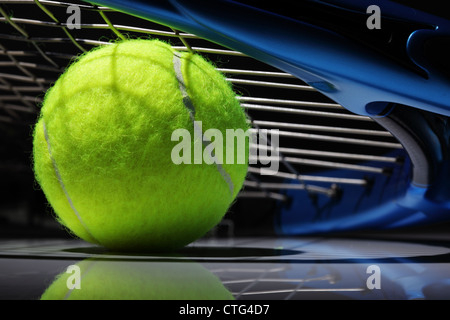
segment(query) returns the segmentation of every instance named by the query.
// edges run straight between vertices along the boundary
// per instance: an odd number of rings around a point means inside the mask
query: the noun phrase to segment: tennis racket
[[[450,47],[450,23],[433,0],[426,9],[400,1],[377,1],[315,0],[266,2],[247,0],[222,0],[213,2],[204,0],[110,1],[46,1],[30,0],[0,1],[1,27],[0,120],[4,132],[15,131],[16,143],[23,145],[20,152],[29,148],[30,127],[36,119],[44,92],[58,77],[74,57],[96,46],[110,44],[111,40],[144,37],[157,37],[170,42],[177,49],[197,52],[211,60],[233,85],[254,129],[277,133],[253,145],[257,158],[251,166],[243,190],[222,224],[233,234],[273,232],[279,235],[291,235],[412,226],[449,220],[450,204],[448,148],[449,84],[450,65],[447,60]],[[373,14],[367,10],[373,4],[379,8],[379,28],[370,29],[367,24]],[[280,164],[274,175],[266,175],[264,156]],[[4,154],[4,168],[10,168],[13,161]]]

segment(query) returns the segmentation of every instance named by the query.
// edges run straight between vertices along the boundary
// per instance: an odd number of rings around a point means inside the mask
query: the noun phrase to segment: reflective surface
[[[445,241],[424,239],[415,241],[366,239],[326,238],[235,238],[231,239],[202,239],[174,254],[128,254],[111,252],[78,240],[3,240],[0,245],[0,299],[161,299],[165,300],[192,299],[282,300],[311,299],[450,299],[450,245]]]

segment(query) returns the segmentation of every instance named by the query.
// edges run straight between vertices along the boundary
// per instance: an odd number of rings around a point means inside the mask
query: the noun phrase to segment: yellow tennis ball
[[[161,262],[155,261],[115,261],[92,258],[84,260],[77,264],[69,266],[65,271],[61,272],[40,297],[41,300],[234,300],[233,296],[217,277],[198,263],[190,261]]]
[[[248,138],[244,144],[226,140],[227,129],[247,133],[248,127],[247,119],[228,81],[207,61],[198,54],[177,52],[169,44],[156,40],[127,40],[97,48],[83,55],[75,61],[46,93],[38,121],[34,128],[33,155],[35,176],[60,222],[75,235],[87,241],[117,250],[170,250],[180,248],[204,235],[221,220],[242,187],[248,168]]]

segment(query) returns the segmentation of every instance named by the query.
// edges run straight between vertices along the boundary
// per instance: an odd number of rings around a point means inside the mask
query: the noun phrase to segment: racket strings
[[[266,141],[260,139],[251,145],[255,154],[250,166],[244,190],[238,196],[244,198],[268,198],[287,201],[286,190],[334,196],[339,186],[354,185],[366,188],[370,180],[378,175],[389,175],[393,167],[402,165],[402,159],[395,152],[403,147],[391,134],[368,117],[353,114],[338,104],[324,96],[312,87],[291,75],[264,64],[242,53],[229,49],[187,33],[111,10],[77,1],[68,2],[28,0],[8,1],[0,0],[0,65],[3,70],[0,74],[0,121],[12,124],[29,132],[29,126],[35,122],[45,90],[55,81],[74,57],[96,46],[111,44],[111,39],[144,38],[158,38],[170,42],[176,50],[196,52],[210,59],[234,86],[242,107],[246,109],[253,131],[258,133],[264,130],[268,133]],[[74,28],[70,25],[67,7],[73,4],[80,9],[80,24]],[[263,174],[268,162],[279,166],[271,175]],[[336,176],[334,171],[339,171],[342,176]],[[345,172],[358,172],[357,176]]]

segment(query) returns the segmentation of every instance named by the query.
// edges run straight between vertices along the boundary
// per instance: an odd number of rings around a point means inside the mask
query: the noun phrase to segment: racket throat
[[[393,106],[391,112],[384,117],[374,118],[375,121],[391,133],[402,145],[408,154],[411,160],[413,168],[412,175],[412,184],[419,187],[427,187],[433,184],[439,174],[439,170],[440,164],[448,159],[448,141],[439,138],[445,131],[450,132],[449,127],[443,119],[438,115],[416,109],[406,106],[397,104]]]

